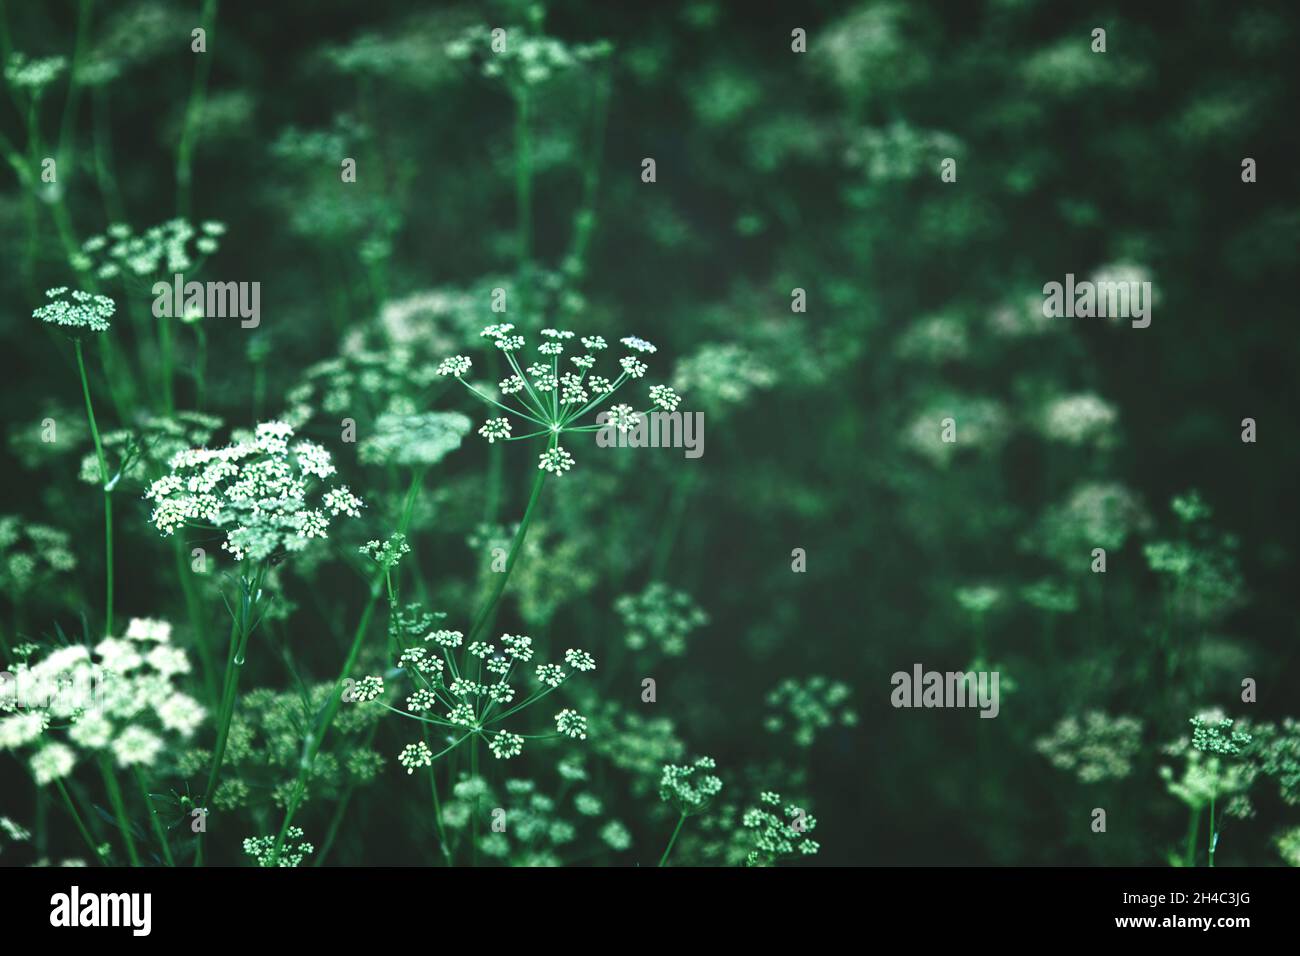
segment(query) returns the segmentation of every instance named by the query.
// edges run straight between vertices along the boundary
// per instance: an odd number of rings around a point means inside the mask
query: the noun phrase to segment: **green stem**
[[[218,727],[218,735],[204,791],[204,802],[210,802],[215,792],[224,757],[230,727],[237,699],[239,679],[246,659],[247,644],[253,628],[252,616],[260,598],[261,584],[266,570],[260,565],[251,579],[241,579],[240,608],[232,618],[230,645],[225,676]]]
[[[339,801],[327,831],[326,836],[312,862],[312,866],[318,868],[322,866],[325,858],[334,844],[338,831],[345,816],[348,806],[355,791],[355,786],[350,786],[344,793]]]
[[[692,470],[679,471],[674,477],[673,485],[667,509],[667,516],[661,525],[661,529],[654,553],[650,578],[651,582],[663,580],[681,524],[694,480],[695,474]]]
[[[272,856],[273,861],[277,860],[293,818],[302,801],[314,761],[337,714],[341,701],[341,687],[353,668],[376,605],[382,592],[383,574],[377,574],[372,581],[369,597],[353,637],[345,662],[335,683],[335,688],[316,728],[311,731],[305,741],[295,785],[286,804],[284,817]]]
[[[99,758],[99,767],[118,826],[122,834],[128,857],[132,867],[140,867],[140,862],[131,828],[131,823],[126,813],[124,801],[115,775],[105,756]]]
[[[106,572],[105,595],[105,637],[113,634],[113,607],[114,577],[112,519],[108,468],[99,431],[97,427],[86,371],[81,341],[77,339],[74,343],[78,367],[89,424],[96,452],[100,476],[100,485],[104,503],[105,549]]]
[[[195,645],[203,674],[203,680],[209,702],[215,705],[219,703],[219,694],[215,681],[215,667],[209,642],[206,619],[192,578],[193,570],[186,564],[185,543],[183,536],[179,533],[172,538],[178,578],[182,588]]]
[[[1195,866],[1195,853],[1199,832],[1199,825],[1200,807],[1192,807],[1189,814],[1189,822],[1185,853],[1185,865],[1189,867]]]
[[[574,217],[575,225],[570,254],[566,266],[579,276],[585,270],[585,259],[595,224],[595,205],[604,145],[610,91],[609,74],[606,68],[597,80],[594,90],[593,119],[593,131],[583,178],[583,199],[578,212]]]
[[[156,838],[160,844],[165,862],[170,868],[175,866],[167,835],[152,804],[151,798],[142,773],[137,765],[134,774],[139,789]]]
[[[171,318],[160,316],[158,320],[159,324],[159,341],[161,364],[160,374],[163,405],[164,411],[168,417],[174,413],[173,354]]]
[[[531,141],[529,123],[531,109],[528,88],[522,85],[515,93],[515,164],[517,223],[517,251],[522,282],[531,256],[532,217],[532,174]]]
[[[197,53],[193,83],[186,107],[180,141],[178,146],[176,168],[178,216],[189,218],[190,213],[190,196],[192,173],[192,154],[198,135],[198,127],[203,110],[212,52]],[[204,0],[200,18],[206,41],[210,44],[217,8],[217,0]]]
[[[470,778],[475,787],[474,804],[471,820],[471,834],[472,838],[471,847],[471,866],[475,867],[477,862],[478,827],[479,823],[479,804],[477,788],[478,778],[478,738],[476,734],[470,740]]]
[[[206,383],[207,341],[206,334],[200,324],[196,324],[197,353],[193,371],[196,394],[196,405],[199,410],[203,410],[206,403]]]
[[[60,126],[59,143],[59,165],[61,169],[64,165],[64,161],[72,149],[74,143],[75,123],[82,86],[79,79],[90,32],[93,0],[80,0],[78,5],[77,30],[72,63],[69,72],[69,82]]]
[[[434,819],[440,842],[440,849],[447,866],[452,866],[452,858],[449,848],[442,816],[437,784],[435,764],[431,764],[428,768],[431,796],[433,805]],[[422,730],[426,746],[428,746],[429,736],[427,727]]]
[[[126,214],[112,164],[108,92],[108,84],[101,84],[92,91],[93,133],[93,159],[96,178],[104,205],[105,213],[109,222],[125,222]]]
[[[54,780],[55,784],[69,813],[72,817],[79,832],[87,846],[101,865],[107,865],[102,853],[89,832],[80,814],[77,810],[62,780]]]
[[[681,814],[668,844],[658,864],[659,868],[665,866],[667,861],[686,818],[686,814]]]
[[[475,640],[488,621],[503,593],[525,538],[538,500],[548,472],[539,468],[534,479],[526,509],[509,551],[504,572],[497,575],[497,579],[488,597],[476,618],[466,639],[466,646]],[[552,436],[550,447],[555,447],[556,439]]]
[[[1217,840],[1217,835],[1215,821],[1215,795],[1212,794],[1210,799],[1209,816],[1208,862],[1208,866],[1212,869],[1215,865],[1215,856]]]

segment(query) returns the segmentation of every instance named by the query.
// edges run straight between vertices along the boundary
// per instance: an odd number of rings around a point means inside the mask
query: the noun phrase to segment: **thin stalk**
[[[438,833],[440,844],[440,849],[447,866],[452,866],[453,862],[449,848],[442,816],[437,784],[435,765],[431,764],[428,769],[435,824]],[[423,735],[427,747],[428,745],[429,735],[426,727]]]
[[[1189,822],[1185,853],[1185,865],[1189,867],[1195,866],[1196,847],[1199,834],[1199,827],[1200,807],[1192,807],[1189,813]]]
[[[1215,865],[1215,856],[1217,845],[1217,835],[1215,820],[1215,796],[1213,793],[1210,799],[1209,818],[1208,861],[1208,866],[1212,869]]]
[[[134,775],[139,789],[156,838],[160,844],[165,862],[170,867],[174,867],[175,863],[171,852],[168,838],[155,809],[153,808],[151,798],[142,773],[137,765]]]
[[[131,866],[139,868],[140,862],[131,828],[131,823],[126,813],[125,806],[117,779],[106,757],[100,757],[99,767],[116,821],[121,832]]]
[[[192,579],[193,573],[185,561],[185,543],[181,534],[173,535],[173,544],[177,573],[183,593],[194,641],[200,662],[205,689],[210,703],[219,704],[219,692],[215,682],[215,665],[210,647],[206,619]]]
[[[96,178],[104,205],[105,212],[109,222],[126,222],[126,213],[112,164],[111,128],[109,115],[108,84],[99,84],[92,93],[93,124],[93,158]]]
[[[496,576],[496,583],[478,614],[466,639],[466,646],[476,640],[494,611],[503,593],[527,533],[535,508],[548,472],[539,468],[534,479],[526,509],[509,551],[504,572]],[[549,447],[555,447],[556,439],[553,435]]]
[[[176,171],[178,216],[189,218],[190,213],[190,200],[192,173],[192,154],[198,135],[198,127],[203,111],[212,52],[197,53],[193,83],[186,107],[180,141],[177,152]],[[207,42],[212,42],[212,32],[217,10],[217,0],[204,0],[201,15],[201,23]]]
[[[195,324],[197,351],[193,372],[196,394],[196,407],[201,411],[205,408],[206,398],[207,336],[200,323]]]
[[[530,121],[531,105],[527,86],[521,85],[514,93],[515,107],[515,172],[517,227],[517,251],[521,283],[524,278],[531,255],[532,217],[532,171]]]
[[[478,771],[478,738],[476,734],[470,741],[470,777],[475,786],[474,807],[471,817],[472,834],[471,851],[471,867],[477,866],[477,852],[479,817],[479,801],[477,789]]]
[[[105,635],[110,637],[113,632],[113,603],[114,579],[112,516],[108,468],[99,431],[96,423],[85,366],[81,340],[74,341],[79,374],[83,392],[88,420],[96,452],[100,475],[100,484],[104,506],[106,579],[105,584]]]
[[[106,865],[103,855],[86,827],[81,815],[77,810],[62,780],[55,780],[55,784],[62,798],[66,808],[73,819],[78,831],[89,849],[101,865]]]
[[[504,477],[504,443],[492,442],[489,447],[489,469],[485,495],[484,522],[488,524],[495,524],[499,513],[501,493]],[[490,354],[488,363],[493,381],[499,379],[500,361],[496,354]]]
[[[679,819],[666,848],[658,864],[659,868],[665,866],[680,831],[687,817],[685,813],[679,815]]]
[[[252,616],[259,598],[265,568],[259,566],[252,579],[244,579],[241,583],[240,608],[232,618],[230,648],[224,681],[216,744],[204,791],[204,801],[210,801],[215,791],[224,757],[231,722],[237,699],[239,678],[246,659],[247,644],[253,629]]]
[[[64,167],[64,161],[73,148],[75,132],[75,123],[82,87],[79,77],[89,39],[93,0],[80,0],[78,5],[76,38],[64,108],[60,125],[59,144],[59,168]]]
[[[655,581],[663,580],[681,524],[695,477],[694,471],[686,470],[675,474],[667,509],[666,519],[662,522],[652,561],[650,580]]]
[[[158,320],[159,326],[159,345],[161,365],[160,374],[163,409],[166,415],[171,416],[174,411],[174,394],[173,349],[171,324],[172,318],[160,316]]]
[[[374,611],[382,591],[383,575],[376,575],[372,582],[368,599],[353,637],[349,651],[326,708],[316,727],[305,740],[298,775],[286,806],[284,818],[278,834],[272,860],[277,859],[294,816],[305,794],[306,782],[323,741],[337,714],[341,701],[340,688],[354,665]]]
[[[34,790],[35,826],[35,846],[38,857],[46,857],[48,853],[48,805],[44,789],[37,785]]]
[[[585,267],[585,261],[596,219],[595,208],[604,144],[610,94],[609,74],[607,68],[597,80],[594,93],[593,112],[593,130],[583,177],[583,199],[578,212],[575,216],[575,226],[568,263],[576,273],[581,274]]]

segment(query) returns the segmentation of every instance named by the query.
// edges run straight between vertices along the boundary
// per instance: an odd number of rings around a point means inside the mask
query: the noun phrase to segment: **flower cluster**
[[[820,845],[806,836],[818,825],[816,819],[797,805],[787,803],[782,810],[782,798],[778,793],[767,791],[760,794],[761,806],[746,810],[742,818],[743,826],[753,831],[754,847],[745,859],[748,866],[765,866],[774,864],[782,859],[796,854],[813,855],[819,851]]]
[[[103,433],[101,441],[108,464],[111,484],[127,480],[142,480],[153,466],[166,466],[173,456],[189,448],[205,446],[222,424],[221,418],[201,413],[181,411],[167,417],[144,416],[137,428],[117,430]],[[89,484],[100,484],[98,456],[92,451],[83,456],[80,466],[79,479]]]
[[[69,776],[78,760],[78,751],[109,755],[120,767],[152,766],[195,733],[208,714],[198,701],[177,689],[177,677],[190,673],[191,665],[184,651],[170,643],[171,626],[164,621],[132,619],[123,638],[106,637],[92,649],[79,643],[51,649],[29,644],[15,649],[14,679],[2,685],[0,728],[0,750],[31,750],[29,767],[39,785]]]
[[[753,392],[771,388],[778,380],[778,373],[759,356],[743,346],[735,343],[712,343],[700,347],[695,353],[679,361],[674,371],[673,388],[691,392],[693,399],[714,408],[740,404],[746,401]]]
[[[1109,551],[1121,548],[1130,538],[1149,530],[1151,520],[1138,496],[1122,484],[1105,482],[1086,482],[1077,486],[1062,503],[1049,506],[1040,517],[1035,528],[1022,539],[1022,547],[1047,555],[1068,571],[1087,566],[1092,549],[1101,548]]]
[[[994,586],[983,584],[959,587],[954,590],[954,598],[958,606],[973,618],[980,618],[1002,602],[1002,592]]]
[[[640,594],[619,596],[613,606],[623,621],[626,645],[633,651],[653,647],[670,657],[679,657],[685,653],[688,639],[693,632],[709,623],[710,618],[706,612],[697,606],[686,592],[673,589],[661,582],[652,582]]]
[[[38,96],[44,88],[54,82],[67,68],[67,58],[59,56],[31,59],[21,52],[12,52],[4,69],[5,80],[12,87],[29,91],[33,96]]]
[[[345,347],[341,355],[313,364],[303,372],[297,384],[286,393],[286,408],[279,418],[300,430],[319,415],[336,421],[344,415],[365,423],[388,413],[398,416],[414,415],[419,409],[410,396],[423,396],[432,384],[439,382],[434,363],[417,361],[407,348],[393,348],[382,351]]]
[[[423,467],[431,466],[459,447],[464,436],[470,430],[472,423],[465,415],[454,412],[405,412],[391,408],[378,416],[368,435],[359,445],[358,454],[361,461],[366,464]]]
[[[716,762],[711,757],[701,756],[688,765],[670,764],[663,766],[659,786],[659,798],[686,817],[704,812],[716,796],[721,792],[723,785],[721,778],[711,772],[716,768]]]
[[[1251,725],[1250,756],[1261,772],[1277,780],[1281,799],[1287,804],[1293,806],[1300,805],[1300,722],[1293,718],[1285,718],[1278,724],[1267,722]]]
[[[221,222],[205,221],[197,229],[187,220],[177,217],[136,234],[126,223],[109,224],[104,234],[88,237],[73,260],[74,267],[81,271],[91,271],[101,280],[124,278],[146,279],[196,271],[203,258],[216,252],[227,227]]]
[[[1181,777],[1169,766],[1160,767],[1159,775],[1165,781],[1168,792],[1193,810],[1199,810],[1214,801],[1220,801],[1227,815],[1242,818],[1252,815],[1253,809],[1248,793],[1260,771],[1255,765],[1241,758],[1229,735],[1225,737],[1222,732],[1232,725],[1217,712],[1192,719],[1194,735],[1200,730],[1199,747],[1196,738],[1183,738],[1164,748],[1169,757],[1183,757],[1185,763]],[[1220,746],[1229,748],[1222,751],[1211,749]]]
[[[764,720],[764,727],[771,733],[781,733],[790,728],[795,744],[800,747],[812,746],[818,731],[836,726],[851,727],[857,724],[857,712],[847,705],[852,696],[852,689],[844,682],[831,680],[821,675],[813,675],[802,681],[790,678],[784,680],[766,696],[767,706],[773,711]]]
[[[359,552],[369,557],[386,571],[390,570],[398,564],[403,555],[410,553],[410,548],[405,534],[399,532],[391,535],[383,542],[372,540],[359,548]]]
[[[300,827],[290,826],[286,833],[286,841],[281,849],[277,861],[275,851],[276,838],[272,836],[248,837],[243,842],[243,848],[246,854],[253,857],[259,866],[264,867],[277,866],[290,868],[299,866],[306,857],[315,850],[310,842],[300,842],[304,836],[304,832]]]
[[[1199,715],[1190,718],[1189,722],[1193,728],[1192,747],[1200,752],[1229,756],[1241,756],[1252,740],[1252,736],[1244,731],[1232,729],[1234,720],[1224,717]]]
[[[268,802],[282,809],[291,797],[301,760],[304,729],[310,726],[332,695],[337,693],[337,685],[331,681],[282,692],[257,687],[241,695],[230,728],[223,774],[209,804],[218,811],[247,807],[264,808]],[[375,780],[385,762],[383,756],[371,747],[369,739],[384,712],[380,704],[370,704],[366,687],[353,686],[349,703],[340,709],[327,740],[313,763],[303,800],[336,799],[349,788],[366,785]],[[193,748],[182,755],[178,770],[186,775],[207,773],[211,760],[210,751]]]
[[[534,86],[545,82],[558,74],[607,57],[613,50],[608,41],[571,45],[550,37],[530,34],[518,26],[495,29],[480,25],[465,30],[461,36],[445,45],[445,53],[450,60],[474,63],[485,78],[502,80],[510,86]]]
[[[1045,437],[1071,445],[1079,446],[1087,444],[1105,445],[1113,436],[1111,431],[1119,415],[1113,406],[1091,392],[1061,397],[1050,402],[1042,411],[1040,427]]]
[[[1279,853],[1288,866],[1300,867],[1300,827],[1293,827],[1277,835],[1275,842]]]
[[[503,719],[533,705],[569,681],[575,673],[594,671],[597,661],[586,651],[570,648],[563,655],[563,664],[536,661],[532,639],[524,635],[501,634],[496,645],[479,639],[466,645],[463,632],[439,628],[404,647],[396,664],[415,685],[402,708],[388,708],[421,722],[443,728],[454,746],[472,735],[483,739],[496,759],[510,759],[522,752],[526,737],[501,728]],[[555,732],[552,736],[585,740],[588,732],[587,718],[568,706],[555,714]],[[398,761],[412,773],[418,766],[429,766],[438,757],[421,741],[405,747]],[[524,671],[531,672],[533,688],[523,693],[509,680]]]
[[[620,820],[605,820],[603,802],[587,791],[575,795],[570,809],[561,798],[545,794],[533,780],[508,778],[499,790],[480,777],[467,777],[457,782],[442,809],[442,821],[449,830],[465,832],[469,829],[477,806],[499,808],[504,812],[505,828],[482,837],[478,843],[479,852],[488,857],[514,866],[537,867],[563,865],[564,848],[577,845],[581,831],[586,831],[584,845],[597,835],[612,850],[628,849],[632,837]],[[596,822],[602,822],[598,834],[589,834]]]
[[[1099,711],[1090,711],[1079,717],[1067,716],[1056,725],[1051,734],[1038,740],[1034,746],[1055,767],[1075,774],[1081,783],[1091,783],[1124,778],[1131,773],[1133,760],[1141,749],[1142,722],[1129,716],[1111,716]]]
[[[45,294],[51,301],[33,311],[32,316],[57,328],[66,335],[77,338],[89,333],[99,333],[107,331],[110,327],[109,319],[115,314],[116,304],[110,297],[77,290],[69,291],[68,287],[56,287],[47,290]]]
[[[1011,416],[1006,407],[997,399],[951,394],[931,403],[908,424],[902,437],[903,443],[938,467],[947,467],[960,450],[973,450],[981,454],[989,454],[998,451],[1011,436]]]
[[[500,401],[467,380],[473,361],[462,354],[443,359],[437,373],[455,378],[479,398],[510,417],[496,416],[487,420],[478,433],[489,441],[517,441],[546,435],[549,447],[539,455],[539,468],[559,477],[574,467],[574,457],[558,443],[564,433],[596,432],[607,425],[604,419],[625,431],[636,426],[647,412],[655,407],[670,412],[678,407],[681,397],[670,386],[654,385],[649,388],[650,406],[640,413],[628,405],[616,405],[611,412],[598,414],[596,424],[576,424],[583,416],[608,402],[629,380],[643,378],[648,368],[639,356],[657,352],[655,345],[632,335],[619,340],[628,352],[618,362],[621,372],[614,378],[592,373],[598,355],[610,346],[602,336],[576,337],[572,331],[549,328],[541,330],[544,340],[537,348],[540,357],[524,369],[522,355],[526,342],[510,322],[485,327],[480,334],[504,354],[512,373],[495,387]],[[574,350],[565,364],[560,358],[570,349]],[[518,435],[511,419],[521,420]]]
[[[1168,595],[1169,608],[1180,617],[1204,623],[1219,618],[1240,604],[1244,597],[1244,583],[1237,556],[1238,542],[1234,535],[1216,533],[1209,520],[1213,511],[1193,490],[1186,495],[1173,497],[1171,507],[1182,530],[1177,538],[1150,542],[1143,547],[1143,554],[1151,570],[1168,577],[1170,584]]]
[[[1070,585],[1049,579],[1043,579],[1024,586],[1020,589],[1020,596],[1028,604],[1050,614],[1065,614],[1072,613],[1078,609],[1079,602],[1077,593]]]
[[[170,460],[171,473],[153,482],[144,496],[155,504],[150,520],[165,537],[174,533],[178,527],[201,524],[229,529],[222,547],[238,559],[264,560],[277,553],[302,551],[314,537],[326,537],[331,519],[340,515],[357,518],[364,503],[341,484],[325,489],[313,507],[308,498],[310,487],[332,477],[336,471],[326,448],[304,439],[291,444],[294,429],[284,422],[259,423],[254,434],[238,437],[234,443],[218,449],[199,448],[179,452]]]
[[[0,515],[0,592],[13,599],[18,599],[48,583],[53,576],[71,571],[78,563],[71,548],[68,534],[62,530],[38,523],[28,523],[13,515]]]

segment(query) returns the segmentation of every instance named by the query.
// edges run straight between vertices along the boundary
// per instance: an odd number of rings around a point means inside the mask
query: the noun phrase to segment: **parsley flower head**
[[[171,625],[161,620],[132,619],[124,637],[106,637],[92,647],[82,644],[53,647],[31,644],[14,649],[15,661],[8,666],[13,678],[0,686],[0,750],[31,751],[29,766],[39,781],[50,782],[69,775],[82,754],[95,760],[109,759],[120,767],[159,767],[185,746],[208,716],[206,708],[180,688],[192,668],[184,649],[170,643]]]
[[[46,296],[52,301],[32,311],[33,317],[54,326],[64,333],[76,339],[90,333],[106,332],[110,327],[109,319],[115,314],[116,304],[111,298],[78,290],[70,290],[66,287],[57,287],[46,290]]]
[[[663,767],[659,787],[660,799],[672,806],[684,816],[695,815],[704,812],[723,788],[722,779],[710,771],[716,770],[716,763],[711,757],[701,756],[688,765],[667,764]]]
[[[569,649],[563,657],[568,668],[552,662],[531,663],[536,655],[531,637],[502,633],[495,643],[477,639],[466,646],[461,631],[438,630],[399,650],[398,669],[415,684],[404,709],[393,708],[397,713],[420,722],[430,729],[441,728],[450,747],[436,754],[421,740],[407,746],[399,753],[399,762],[410,771],[428,765],[472,737],[483,739],[496,759],[507,760],[520,754],[530,736],[506,729],[502,722],[562,688],[575,674],[595,669],[595,659],[585,651]],[[562,736],[584,741],[587,736],[587,718],[567,706],[555,715],[555,734],[535,736]],[[531,672],[532,690],[525,689]]]
[[[341,515],[356,518],[365,504],[343,484],[320,488],[335,472],[327,449],[307,440],[294,441],[293,428],[285,422],[260,423],[253,435],[244,434],[231,444],[217,449],[201,448],[178,452],[170,462],[171,472],[153,482],[144,495],[155,504],[150,520],[165,537],[184,525],[228,529],[222,547],[238,559],[264,560],[276,554],[301,551],[313,538],[327,537],[331,521]]]
[[[791,804],[782,805],[783,801],[778,793],[766,791],[760,795],[760,806],[746,810],[742,817],[742,825],[753,833],[754,849],[749,852],[745,860],[747,866],[769,866],[789,856],[816,854],[820,848],[819,843],[806,837],[816,826],[817,820],[797,805]]]
[[[454,378],[492,409],[492,414],[477,431],[488,443],[544,438],[548,448],[538,456],[538,469],[560,478],[575,466],[574,456],[559,443],[566,433],[592,433],[604,428],[607,415],[620,430],[627,431],[652,409],[675,412],[682,397],[669,385],[657,384],[649,387],[649,405],[641,412],[625,402],[614,406],[608,413],[596,411],[631,381],[643,377],[649,368],[638,356],[654,354],[658,348],[637,336],[627,336],[619,341],[630,352],[618,359],[619,374],[613,378],[595,371],[601,354],[609,347],[603,336],[579,336],[567,329],[543,328],[535,360],[521,358],[529,343],[509,322],[485,326],[478,337],[487,340],[503,353],[512,373],[498,383],[495,395],[466,378],[472,366],[470,358],[459,354],[442,360],[437,373]],[[581,351],[569,355],[568,350],[581,346]]]
[[[707,613],[696,605],[690,595],[683,591],[673,589],[661,582],[652,582],[640,594],[619,596],[613,605],[623,621],[626,645],[633,650],[653,648],[670,657],[679,657],[685,653],[689,636],[698,629],[708,624],[710,619]]]

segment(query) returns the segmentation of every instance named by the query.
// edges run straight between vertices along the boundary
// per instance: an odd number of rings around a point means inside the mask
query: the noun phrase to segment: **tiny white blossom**
[[[584,650],[576,649],[568,649],[565,653],[564,658],[565,662],[576,671],[587,671],[595,669],[596,665],[596,661],[592,655]]]
[[[458,378],[469,372],[472,365],[471,359],[465,356],[458,355],[443,360],[438,367],[437,374],[442,376],[451,375]]]
[[[70,747],[57,742],[51,742],[31,757],[29,765],[36,783],[42,786],[70,775],[76,761],[75,753]]]
[[[398,763],[407,769],[408,775],[413,774],[417,768],[432,766],[433,760],[433,754],[423,741],[418,741],[405,747],[398,755]]]
[[[477,432],[491,444],[499,439],[504,440],[510,438],[512,427],[510,421],[504,417],[488,419]]]
[[[587,721],[585,717],[572,709],[566,708],[555,715],[556,728],[559,733],[574,739],[587,739]]]
[[[650,396],[653,403],[663,409],[670,412],[675,411],[681,400],[672,387],[661,385],[652,385],[649,391]]]
[[[489,748],[496,759],[508,759],[517,755],[522,751],[524,737],[504,731],[499,733],[489,741]]]
[[[558,476],[562,475],[573,467],[574,460],[571,454],[564,449],[557,446],[546,451],[539,456],[539,468]]]

